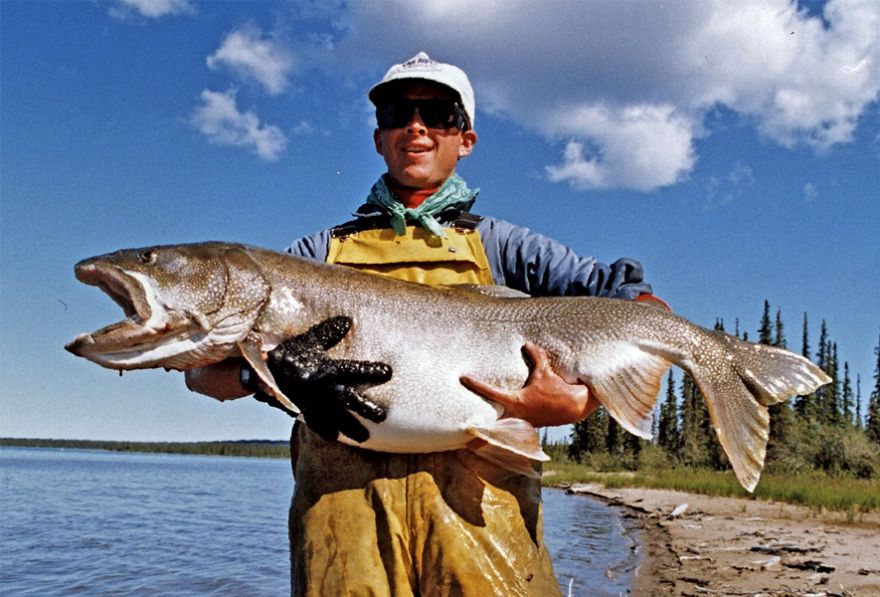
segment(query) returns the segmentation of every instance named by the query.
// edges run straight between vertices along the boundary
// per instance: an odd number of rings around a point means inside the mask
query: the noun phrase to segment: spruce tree
[[[874,376],[874,386],[869,399],[865,427],[866,433],[871,441],[880,444],[880,339],[878,339],[878,344],[875,350],[876,360]]]
[[[608,454],[619,456],[622,454],[624,441],[623,434],[626,433],[614,419],[610,417],[607,417],[607,425],[605,435],[605,449]]]
[[[816,365],[825,372],[828,373],[828,352],[829,346],[826,321],[822,320],[820,331],[819,346],[816,355]],[[822,423],[827,423],[829,410],[827,402],[828,386],[826,385],[817,389],[815,393],[815,414],[817,422]]]
[[[673,372],[671,370],[668,375],[666,395],[665,399],[661,405],[658,419],[657,440],[659,446],[672,458],[678,459],[681,446],[681,436],[679,428],[677,398],[675,392],[675,388]]]
[[[851,382],[848,362],[844,362],[844,374],[843,385],[841,395],[841,422],[845,425],[850,427],[853,423],[853,410],[854,402],[852,386]]]
[[[772,345],[771,325],[770,316],[770,306],[768,300],[764,299],[764,308],[759,327],[759,344]]]
[[[802,343],[802,356],[810,360],[810,351],[808,335],[808,317],[806,312],[804,312],[803,322]]]
[[[776,313],[775,326],[775,337],[773,341],[773,345],[782,348],[787,348],[787,344],[784,333],[783,324],[781,317],[781,308],[779,308]]]
[[[855,424],[856,428],[861,430],[863,427],[863,422],[861,406],[862,402],[861,397],[861,389],[860,374],[857,374],[856,385],[856,393],[855,420],[856,418]]]
[[[769,406],[770,424],[769,439],[767,449],[767,461],[777,460],[785,450],[790,439],[791,434],[792,418],[791,410],[787,402],[781,402]],[[775,338],[773,337],[770,318],[770,303],[765,299],[764,307],[759,329],[760,343],[766,345],[780,346],[784,347],[785,343],[781,318],[781,309],[777,309],[775,325]]]
[[[827,352],[829,344],[828,338],[827,323],[823,318],[820,329],[819,348],[817,355],[817,365],[824,370],[827,365]]]
[[[605,450],[606,440],[606,433],[608,416],[604,408],[600,407],[598,410],[586,419],[575,424],[572,434],[572,442],[569,447],[569,455],[576,460],[580,461],[583,455],[593,453],[601,452]]]
[[[810,420],[814,414],[812,411],[815,403],[815,394],[799,396],[795,399],[795,410],[802,421]],[[804,358],[811,359],[808,331],[808,314],[804,312],[803,320],[802,343],[802,349],[801,353]]]
[[[703,395],[699,390],[690,374],[686,373],[683,377],[681,388],[681,460],[686,464],[697,466],[709,465],[719,469],[724,460],[722,450],[712,427]]]
[[[681,450],[680,454],[683,462],[690,465],[700,464],[702,456],[700,424],[701,415],[698,405],[695,400],[696,388],[691,375],[685,372],[680,386],[681,406]]]
[[[634,465],[638,463],[638,459],[643,445],[644,440],[637,436],[629,432],[623,431],[623,449],[625,454],[631,456]]]
[[[838,360],[837,343],[829,341],[829,345],[827,350],[828,356],[828,367],[826,371],[832,379],[831,383],[825,386],[826,422],[832,425],[839,425],[841,422],[841,407],[839,369]]]

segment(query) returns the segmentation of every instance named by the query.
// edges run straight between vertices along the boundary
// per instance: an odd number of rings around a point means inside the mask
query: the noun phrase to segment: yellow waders
[[[539,481],[503,470],[464,450],[424,454],[393,454],[372,452],[325,440],[298,424],[290,441],[296,484],[290,514],[291,578],[292,594],[317,596],[360,595],[431,596],[435,595],[512,596],[521,595],[552,596],[561,594],[543,540]],[[405,237],[386,229],[364,231],[332,241],[327,260],[398,278],[430,284],[492,284],[492,277],[478,231],[446,228],[448,239],[435,238],[420,228],[408,227]]]

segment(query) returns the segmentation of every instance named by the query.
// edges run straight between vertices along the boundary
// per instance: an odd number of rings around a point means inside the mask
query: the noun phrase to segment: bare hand
[[[219,401],[232,400],[250,395],[252,392],[242,387],[240,382],[243,360],[238,358],[230,358],[217,363],[185,371],[185,383],[189,390],[212,397]]]
[[[472,391],[503,406],[505,417],[524,419],[536,427],[563,425],[577,422],[586,418],[598,408],[599,402],[590,393],[584,384],[571,384],[553,371],[550,365],[548,353],[541,347],[532,343],[526,343],[523,348],[525,356],[532,361],[532,368],[528,379],[523,388],[516,390],[507,390],[492,386],[470,376],[466,375],[460,378],[461,383]]]

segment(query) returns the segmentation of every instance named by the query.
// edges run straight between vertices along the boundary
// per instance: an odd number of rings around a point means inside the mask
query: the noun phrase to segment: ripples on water
[[[293,485],[288,461],[267,459],[115,453],[101,451],[3,448],[0,454],[0,594],[9,595],[86,594],[283,595],[289,592],[287,510]],[[545,536],[564,593],[572,580],[572,595],[617,595],[626,592],[635,561],[631,552],[633,544],[615,511],[588,498],[545,490]]]

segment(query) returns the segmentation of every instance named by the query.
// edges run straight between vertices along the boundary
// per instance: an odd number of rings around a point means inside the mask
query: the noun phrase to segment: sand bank
[[[626,506],[625,516],[632,517],[641,529],[643,562],[636,574],[633,594],[639,596],[667,595],[880,596],[880,514],[875,513],[848,520],[845,513],[817,512],[801,506],[737,498],[712,497],[673,491],[631,488],[607,489],[597,484],[577,484],[570,489],[577,493],[585,493],[615,504]]]

